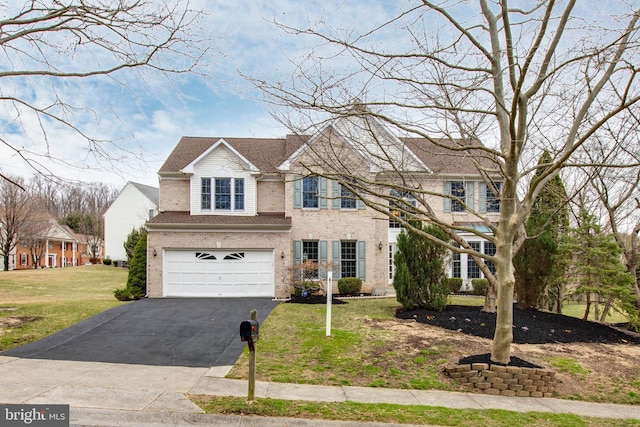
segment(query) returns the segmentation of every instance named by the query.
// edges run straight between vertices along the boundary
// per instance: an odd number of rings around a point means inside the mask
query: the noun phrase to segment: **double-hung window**
[[[478,265],[470,255],[468,255],[467,262],[467,275],[469,279],[481,278],[480,269]],[[481,242],[468,242],[472,250],[477,251],[475,252],[480,252],[480,248]]]
[[[319,208],[318,199],[318,176],[309,176],[302,179],[302,208]]]
[[[350,277],[357,277],[357,266],[356,251],[356,241],[341,241],[341,278]]]
[[[213,210],[226,211],[239,211],[244,210],[245,200],[244,178],[201,178],[201,210],[211,210],[213,205]]]
[[[318,278],[318,261],[319,263],[318,240],[312,241],[302,241],[302,249],[303,253],[302,256],[303,266],[305,278],[311,278],[313,279]]]
[[[496,254],[496,247],[494,243],[490,242],[484,242],[484,253],[488,255],[492,256]],[[494,263],[485,260],[485,263],[490,271],[495,275],[496,273],[496,268]]]
[[[341,203],[340,207],[343,209],[356,209],[357,205],[355,196],[352,191],[345,186],[340,184],[340,199],[341,197],[340,203]]]
[[[211,178],[201,178],[201,210],[211,210],[211,205],[212,197]]]
[[[486,212],[491,213],[500,213],[500,201],[501,185],[502,183],[498,182],[494,182],[486,186]]]
[[[215,178],[215,210],[231,210],[231,178]]]
[[[451,205],[451,212],[464,212],[465,208],[463,203],[465,203],[465,187],[464,182],[460,181],[452,181],[450,183]]]
[[[406,221],[409,213],[413,212],[417,204],[415,199],[412,194],[394,189],[392,189],[390,193],[390,199],[389,204],[390,210],[393,216]],[[400,222],[390,218],[389,223],[389,228],[403,228]]]
[[[452,277],[454,278],[458,278],[462,277],[462,269],[461,254],[458,252],[453,251],[452,256]]]

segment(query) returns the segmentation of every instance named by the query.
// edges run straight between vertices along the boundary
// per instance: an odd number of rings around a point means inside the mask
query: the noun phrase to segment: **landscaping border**
[[[450,365],[445,368],[445,372],[453,379],[463,386],[485,394],[522,397],[552,397],[557,385],[556,373],[550,369],[518,367],[483,363],[475,363],[460,365]]]

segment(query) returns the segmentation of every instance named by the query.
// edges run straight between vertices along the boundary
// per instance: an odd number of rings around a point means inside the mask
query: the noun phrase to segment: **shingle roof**
[[[497,165],[484,150],[476,149],[457,151],[447,149],[446,145],[451,145],[455,142],[448,139],[435,139],[436,142],[445,146],[441,146],[425,138],[400,138],[400,140],[436,174],[453,174],[458,175],[473,174],[477,175],[479,173],[474,161],[476,161],[482,166],[488,168],[495,169]]]
[[[136,187],[142,194],[157,205],[159,202],[159,188],[146,185],[130,181],[128,182]]]
[[[272,139],[266,138],[244,138],[194,137],[186,136],[182,138],[159,170],[159,174],[179,172],[214,144],[223,139],[255,166],[264,173],[278,173],[277,168],[308,140],[309,136],[301,136],[289,135],[285,138]],[[495,168],[496,164],[481,150],[461,151],[452,151],[437,145],[425,138],[399,138],[431,171],[437,174],[479,174],[472,160],[479,161],[484,167]],[[436,140],[443,144],[452,143],[448,140]]]
[[[166,211],[160,213],[147,222],[147,225],[151,227],[160,225],[165,226],[180,226],[185,228],[192,227],[214,228],[218,227],[223,228],[245,228],[243,227],[258,228],[262,227],[269,228],[281,228],[286,229],[291,227],[291,217],[285,217],[285,213],[259,213],[255,216],[196,215],[192,215],[187,211]]]
[[[164,173],[179,172],[205,151],[221,139],[223,139],[264,173],[277,173],[277,167],[297,149],[303,144],[305,137],[289,135],[285,138],[276,139],[256,138],[195,137],[186,136],[182,138],[159,170],[160,174]]]

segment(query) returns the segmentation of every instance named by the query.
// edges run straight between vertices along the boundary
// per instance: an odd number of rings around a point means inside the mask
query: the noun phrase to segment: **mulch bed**
[[[573,343],[605,343],[609,344],[630,343],[640,344],[640,335],[626,332],[603,324],[590,321],[586,321],[573,317],[535,310],[523,310],[514,304],[513,329],[513,343],[522,344]],[[475,336],[492,339],[494,335],[496,314],[483,312],[481,307],[450,305],[442,312],[433,311],[424,309],[399,309],[395,315],[400,319],[414,319],[418,322],[456,331]]]

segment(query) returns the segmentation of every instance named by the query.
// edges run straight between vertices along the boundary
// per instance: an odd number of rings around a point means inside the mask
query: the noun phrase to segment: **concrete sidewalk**
[[[247,397],[247,381],[222,378],[229,368],[223,367],[209,368],[156,366],[50,360],[28,359],[0,356],[0,402],[30,404],[69,404],[71,408],[71,424],[93,426],[217,425],[224,426],[381,426],[385,424],[252,417],[207,415],[187,398],[185,394],[202,394],[216,396]],[[590,403],[549,398],[500,397],[471,393],[388,389],[344,386],[319,386],[256,382],[256,398],[263,398],[331,402],[392,403],[392,404],[438,406],[463,409],[500,409],[524,412],[535,411],[540,412],[569,413],[584,416],[640,419],[640,406],[636,406]]]

